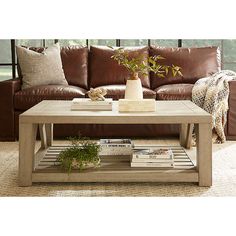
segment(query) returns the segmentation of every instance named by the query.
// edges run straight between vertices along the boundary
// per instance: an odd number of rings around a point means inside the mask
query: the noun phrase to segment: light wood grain
[[[45,124],[46,138],[47,146],[52,146],[53,142],[53,124],[51,123],[47,124],[49,123]]]
[[[197,158],[197,167],[199,174],[199,186],[211,186],[212,184],[212,131],[211,124],[196,124],[196,130]]]
[[[192,146],[192,137],[194,126],[194,124],[188,124],[187,132],[186,143],[185,147],[186,149],[190,149]]]
[[[187,148],[185,149],[190,149],[192,145],[192,137],[193,129],[194,125],[192,124],[181,124],[180,131],[180,144],[181,146]]]
[[[36,166],[35,171],[53,172],[61,172],[60,164],[57,160],[60,152],[70,146],[53,146],[49,148],[45,152],[41,148],[35,155],[38,160]],[[130,155],[116,156],[104,156],[100,155],[101,163],[99,169],[92,169],[92,171],[122,171],[126,170],[131,172],[139,170],[140,171],[149,171],[150,168],[134,168],[130,166]],[[188,169],[191,170],[194,168],[194,164],[188,156],[184,149],[180,147],[160,146],[154,145],[156,146],[135,146],[136,150],[138,148],[142,149],[145,148],[170,148],[173,153],[174,164],[174,168],[164,168],[164,170],[174,171],[178,169],[179,170],[184,170]],[[151,168],[156,170],[160,170],[160,168]],[[41,157],[43,153],[43,158]]]
[[[188,124],[181,124],[180,129],[180,135],[179,137],[180,141],[180,145],[183,147],[187,146],[186,145],[187,132]]]
[[[118,104],[115,100],[112,111],[71,111],[71,101],[49,101],[45,100],[30,109],[22,114],[21,113],[22,120],[26,123],[72,123],[95,124],[162,124],[201,123],[206,123],[210,122],[211,118],[210,114],[206,112],[190,102],[185,100],[181,101],[156,101],[156,112],[138,112],[133,113],[127,112],[128,113],[118,111]]]
[[[97,172],[92,172],[72,173],[68,175],[67,173],[32,173],[33,182],[198,182],[198,173],[195,171],[184,171],[184,170],[172,172],[164,171],[163,170],[157,171],[152,171],[150,170],[145,172],[143,171],[136,171],[131,172],[127,171]]]
[[[47,149],[47,153],[44,153],[44,158],[39,163],[32,175],[33,182],[198,182],[198,173],[192,162],[187,155],[184,149],[178,146],[170,147],[174,154],[175,168],[130,168],[130,156],[114,157],[112,158],[117,160],[112,160],[106,156],[104,160],[101,155],[101,167],[94,169],[90,169],[79,172],[74,170],[68,175],[67,173],[63,173],[57,160],[58,154],[68,146],[64,145],[58,146],[53,146]],[[156,147],[167,148],[167,146],[161,146],[153,145],[145,147]],[[41,155],[42,151],[40,150],[36,156]],[[134,148],[145,148],[142,146],[137,146]]]
[[[19,128],[19,186],[28,186],[32,185],[32,172],[34,165],[34,156],[35,142],[37,130],[37,125],[35,124],[28,124],[20,123]]]
[[[41,148],[45,149],[46,147],[47,149],[47,140],[46,133],[45,124],[39,124],[39,130],[41,142]]]
[[[210,186],[212,183],[212,166],[211,127],[211,115],[206,112],[191,102],[186,100],[182,101],[156,101],[156,112],[128,113],[124,113],[118,112],[118,103],[114,102],[112,111],[71,111],[71,101],[43,101],[20,115],[20,156],[20,164],[19,173],[21,186],[28,186],[32,184],[32,177],[34,182],[118,182],[130,182],[137,181],[144,182],[149,181],[154,182],[199,182],[199,186]],[[53,123],[64,124],[127,124],[181,124],[180,142],[183,147],[189,147],[192,125],[189,124],[196,124],[197,144],[197,170],[191,163],[187,161],[185,153],[179,148],[175,148],[175,157],[176,165],[175,169],[164,169],[162,170],[142,168],[138,170],[129,168],[127,160],[120,163],[105,163],[100,170],[89,171],[85,171],[81,173],[72,173],[69,175],[49,166],[56,160],[55,154],[55,150],[52,150],[53,132]],[[34,153],[35,138],[37,125],[40,125],[43,139],[42,147],[36,156],[36,167],[32,175]],[[62,147],[56,147],[59,152]],[[42,149],[47,146],[50,148]],[[44,131],[46,135],[45,139]]]

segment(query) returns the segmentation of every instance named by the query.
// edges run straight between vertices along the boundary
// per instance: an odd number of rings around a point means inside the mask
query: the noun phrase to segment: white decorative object
[[[131,140],[129,139],[100,139],[100,149],[101,147],[100,154],[102,156],[111,155],[115,156],[132,155],[133,151],[132,150],[133,144]]]
[[[118,107],[119,112],[155,112],[156,110],[156,103],[155,99],[151,99],[135,100],[123,99],[119,99],[119,109]]]
[[[90,91],[87,92],[89,97],[92,101],[105,101],[105,97],[104,97],[107,93],[106,89],[102,88],[97,88],[95,89],[91,88]]]
[[[143,91],[141,81],[138,77],[138,79],[131,79],[127,80],[126,85],[125,95],[125,99],[136,100],[142,100],[143,98]]]

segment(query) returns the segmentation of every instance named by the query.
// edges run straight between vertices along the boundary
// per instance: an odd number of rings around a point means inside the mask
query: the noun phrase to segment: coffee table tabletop
[[[112,111],[71,111],[71,101],[65,101],[45,100],[20,115],[20,121],[27,123],[32,123],[36,122],[41,123],[68,123],[101,124],[136,124],[159,123],[178,123],[207,123],[211,121],[211,115],[190,101],[186,100],[176,101],[156,101],[156,112],[118,112],[118,102],[116,101],[113,102],[113,107]]]
[[[112,111],[71,111],[71,107],[72,101],[49,100],[45,100],[36,105],[20,115],[19,122],[19,186],[30,186],[34,182],[195,182],[202,186],[212,186],[212,136],[211,115],[191,102],[186,100],[176,101],[156,101],[156,112],[132,112],[122,113],[118,111],[118,102],[113,102],[113,107]],[[174,147],[169,147],[173,150],[175,163],[175,169],[167,168],[163,169],[157,168],[136,168],[130,167],[129,161],[122,163],[102,163],[101,167],[95,170],[79,172],[74,171],[69,175],[63,172],[55,164],[59,152],[67,146],[58,147],[53,145],[53,124],[77,124],[180,124],[180,137],[179,135],[180,146]],[[190,147],[193,127],[193,123],[196,136],[196,165],[195,167],[184,150]],[[41,148],[35,153],[35,148],[36,134],[39,129],[41,140]]]

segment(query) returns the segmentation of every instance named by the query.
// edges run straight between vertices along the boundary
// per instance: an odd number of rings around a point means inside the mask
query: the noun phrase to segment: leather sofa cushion
[[[156,89],[155,89],[157,96],[157,100],[191,100],[192,94],[193,84],[173,84],[169,85],[165,85],[161,86]]]
[[[128,70],[125,67],[118,65],[117,61],[116,61],[110,57],[114,54],[114,50],[108,47],[102,46],[90,46],[89,64],[89,68],[90,86],[95,87],[106,85],[121,84],[125,84],[130,75]],[[149,52],[148,51],[148,47],[127,47],[126,49],[129,53],[130,57],[134,57],[143,56],[143,58],[147,60]],[[150,84],[149,75],[144,75],[139,77],[140,78],[144,87],[150,88]]]
[[[72,100],[73,98],[80,97],[84,97],[86,92],[87,92],[85,89],[73,86],[55,85],[48,85],[46,86],[35,86],[35,87],[19,91],[15,93],[14,100],[14,104],[15,110],[19,110],[23,111],[28,109],[40,102],[40,101],[45,100]]]
[[[169,65],[173,64],[181,67],[183,76],[177,76],[173,78],[172,73],[170,73],[164,78],[159,78],[154,74],[150,72],[151,88],[154,89],[162,85],[168,84],[185,83],[190,83],[194,84],[197,80],[203,77],[206,77],[220,70],[221,66],[220,49],[217,47],[188,48],[183,48],[179,47],[175,48],[160,47],[150,46],[150,56],[159,55],[163,56],[166,59],[159,62]]]
[[[61,56],[64,73],[67,80],[70,85],[73,85],[87,89],[88,87],[88,48],[83,46],[70,46],[66,47],[62,47],[61,50]]]
[[[61,55],[62,65],[66,79],[69,84],[69,85],[73,85],[81,87],[87,89],[88,87],[88,48],[83,46],[68,46],[66,47],[61,47]],[[30,47],[29,49],[40,53],[43,52],[44,48],[42,47]],[[21,68],[20,67],[18,62],[17,68],[19,77],[22,78]]]
[[[101,86],[98,88],[105,88],[107,90],[107,94],[106,97],[109,98],[113,98],[113,100],[116,100],[124,98],[125,92],[125,85],[109,85],[105,86]],[[151,98],[155,99],[156,97],[156,92],[152,91],[151,89],[145,88],[143,86],[143,94],[144,98]]]

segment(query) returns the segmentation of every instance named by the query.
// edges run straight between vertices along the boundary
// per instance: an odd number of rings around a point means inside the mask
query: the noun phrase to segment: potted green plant
[[[174,65],[168,66],[170,65],[164,65],[163,63],[159,63],[160,60],[164,60],[165,58],[159,55],[154,56],[150,56],[149,55],[148,60],[144,60],[143,56],[131,57],[130,56],[128,51],[121,47],[119,48],[114,50],[114,55],[110,58],[112,58],[119,63],[118,64],[123,66],[130,72],[130,76],[126,83],[125,98],[125,99],[138,100],[143,99],[143,94],[141,81],[139,77],[141,75],[147,75],[150,71],[156,74],[158,77],[163,78],[171,71],[174,77],[177,75],[182,75],[181,71],[181,67]],[[113,47],[110,48],[114,49]]]
[[[92,141],[87,138],[78,136],[80,137],[69,138],[69,141],[70,139],[72,145],[69,147],[60,152],[57,160],[60,164],[63,170],[68,171],[66,172],[70,173],[72,169],[76,169],[80,171],[81,171],[88,168],[94,167],[98,167],[100,163],[99,153],[100,147],[100,145],[95,142]]]

